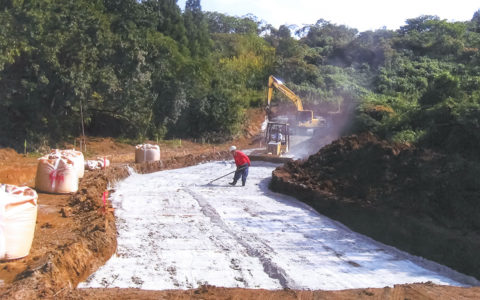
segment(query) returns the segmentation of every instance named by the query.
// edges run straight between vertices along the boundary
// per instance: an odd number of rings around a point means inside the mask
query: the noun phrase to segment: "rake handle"
[[[239,171],[245,169],[246,167],[242,168],[241,168],[231,172],[215,179],[209,182],[208,184],[210,184],[215,181],[222,178],[234,173],[237,171]]]

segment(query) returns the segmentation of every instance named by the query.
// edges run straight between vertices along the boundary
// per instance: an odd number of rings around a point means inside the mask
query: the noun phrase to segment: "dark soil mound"
[[[306,161],[295,161],[287,164],[284,169],[289,172],[297,183],[305,185],[310,188],[337,195],[345,200],[351,200],[366,205],[380,204],[386,196],[394,193],[398,184],[399,176],[394,169],[401,169],[405,162],[405,157],[410,155],[413,150],[405,146],[389,144],[376,138],[370,134],[365,134],[360,136],[353,136],[338,140],[326,146],[319,152],[311,156]]]
[[[466,160],[460,156],[449,156],[407,145],[391,144],[368,133],[348,137],[335,141],[304,161],[290,162],[274,171],[271,185],[272,189],[290,194],[309,203],[323,213],[339,220],[355,230],[366,234],[386,243],[445,264],[465,273],[480,277],[480,261],[475,249],[480,249],[480,239],[478,234],[480,227],[480,200],[479,163]]]

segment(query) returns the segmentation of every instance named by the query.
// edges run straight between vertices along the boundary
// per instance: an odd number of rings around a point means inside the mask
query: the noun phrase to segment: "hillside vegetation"
[[[267,77],[272,74],[281,79],[304,100],[306,106],[320,114],[335,111],[352,114],[353,121],[345,132],[371,131],[394,141],[415,143],[474,156],[480,139],[479,122],[480,66],[480,11],[472,12],[472,20],[467,22],[448,22],[431,15],[406,20],[406,25],[395,31],[381,29],[363,32],[321,19],[314,24],[299,28],[282,26],[278,29],[253,17],[233,17],[214,12],[203,12],[199,0],[188,0],[183,12],[173,0],[157,1],[153,0],[33,1],[0,1],[0,107],[5,115],[0,121],[0,145],[23,150],[25,141],[29,150],[82,135],[110,136],[133,139],[160,139],[172,137],[199,138],[211,142],[223,141],[237,135],[244,125],[246,108],[263,106]],[[274,101],[285,101],[279,94]]]

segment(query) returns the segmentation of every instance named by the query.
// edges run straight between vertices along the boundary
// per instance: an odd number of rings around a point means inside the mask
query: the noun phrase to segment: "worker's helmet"
[[[235,151],[236,149],[236,147],[235,146],[231,146],[229,149],[230,153],[231,151]]]

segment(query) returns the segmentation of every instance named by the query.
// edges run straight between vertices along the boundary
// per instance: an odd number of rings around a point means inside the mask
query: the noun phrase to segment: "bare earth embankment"
[[[339,139],[303,161],[290,162],[274,171],[270,187],[276,191],[292,195],[306,202],[323,214],[338,220],[356,231],[367,235],[377,240],[416,255],[436,261],[468,275],[480,278],[480,259],[477,252],[480,247],[480,237],[478,233],[478,203],[479,189],[470,182],[466,171],[462,172],[465,166],[458,167],[458,161],[447,156],[410,146],[391,144],[381,140],[370,134],[364,134]]]

